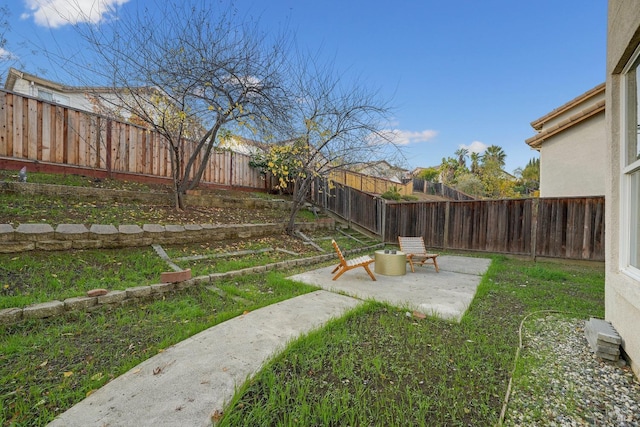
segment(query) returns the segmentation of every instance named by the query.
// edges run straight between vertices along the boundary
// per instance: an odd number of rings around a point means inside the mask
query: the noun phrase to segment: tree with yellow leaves
[[[276,178],[278,182],[276,187],[282,191],[286,190],[297,180],[304,178],[305,173],[303,162],[304,155],[307,148],[300,139],[288,143],[274,144],[270,145],[268,151],[262,154],[258,154],[252,158],[250,165],[260,169],[265,173],[269,173]]]

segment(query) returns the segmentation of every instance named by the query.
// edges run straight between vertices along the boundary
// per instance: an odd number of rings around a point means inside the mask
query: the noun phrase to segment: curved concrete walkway
[[[377,281],[372,281],[364,271],[350,270],[333,283],[330,267],[294,276],[292,279],[320,286],[329,290],[320,290],[253,311],[215,326],[169,348],[110,382],[55,419],[49,426],[59,427],[88,426],[212,426],[211,416],[217,411],[221,411],[234,394],[236,387],[260,370],[265,362],[279,353],[291,340],[320,327],[333,318],[339,317],[366,299],[377,299],[430,315],[435,314],[451,320],[458,320],[469,305],[482,276],[490,264],[489,259],[443,256],[439,262],[441,272],[436,274],[432,267],[421,267],[400,277],[377,276]],[[343,295],[335,292],[347,292],[354,296]]]

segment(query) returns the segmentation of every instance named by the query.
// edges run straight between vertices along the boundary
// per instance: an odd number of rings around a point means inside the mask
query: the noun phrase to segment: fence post
[[[328,194],[329,188],[329,178],[327,177],[328,178],[320,180],[321,184],[323,193],[322,199],[323,197],[324,208],[328,210],[329,205],[328,202],[329,198],[327,192]]]
[[[386,204],[385,200],[380,198],[381,199],[377,199],[381,207],[379,211],[381,214],[380,228],[381,236],[381,241],[383,244],[386,240],[386,208],[387,204]]]
[[[107,176],[112,179],[112,121],[109,119],[107,119],[106,126],[106,164]]]
[[[352,194],[351,187],[346,187],[347,191],[347,215],[348,227],[350,230],[352,226],[351,213],[351,202]]]
[[[539,199],[535,197],[532,201],[531,210],[531,216],[532,214],[531,223],[531,257],[534,261],[536,260],[537,242],[537,232],[539,213]]]
[[[446,200],[445,205],[445,221],[444,228],[443,245],[443,249],[446,249],[448,246],[449,223],[450,209],[450,202]]]
[[[592,199],[586,199],[585,202],[584,219],[583,234],[582,249],[582,259],[590,259],[591,255],[591,248],[590,241],[592,232],[591,227],[591,205]]]

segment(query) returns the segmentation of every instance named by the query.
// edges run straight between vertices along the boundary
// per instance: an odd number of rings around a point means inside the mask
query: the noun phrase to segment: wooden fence
[[[326,181],[316,180],[311,196],[312,201],[352,223],[364,228],[377,235],[385,242],[396,243],[398,236],[423,236],[428,247],[444,250],[457,250],[512,254],[534,257],[544,257],[604,261],[604,197],[484,200],[423,202],[390,202],[338,184],[329,187]]]
[[[413,184],[410,182],[404,184],[392,181],[387,179],[370,176],[355,172],[341,169],[337,169],[330,172],[329,179],[341,184],[354,188],[367,193],[377,194],[381,194],[394,188],[402,195],[411,195],[413,191]]]
[[[413,178],[413,192],[421,192],[426,194],[437,195],[444,197],[451,200],[475,200],[477,199],[460,191],[441,183],[433,183],[420,178]]]
[[[117,121],[106,117],[66,107],[35,98],[0,90],[0,161],[6,163],[10,161],[31,162],[41,170],[43,165],[56,165],[85,170],[89,176],[98,172],[108,176],[112,174],[152,177],[169,180],[172,172],[169,145],[160,134],[130,123]],[[215,150],[212,154],[202,178],[202,184],[261,189],[268,189],[264,178],[258,170],[249,166],[250,156],[225,150]],[[196,143],[186,141],[184,154],[187,159],[193,152]],[[189,178],[194,178],[194,170]]]

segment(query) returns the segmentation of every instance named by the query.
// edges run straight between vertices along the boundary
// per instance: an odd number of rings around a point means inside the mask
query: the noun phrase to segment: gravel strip
[[[595,356],[591,350],[584,333],[584,320],[567,319],[557,315],[547,315],[540,318],[528,320],[524,325],[523,345],[504,424],[506,426],[602,426],[635,427],[640,426],[640,384],[628,366],[604,361]]]

